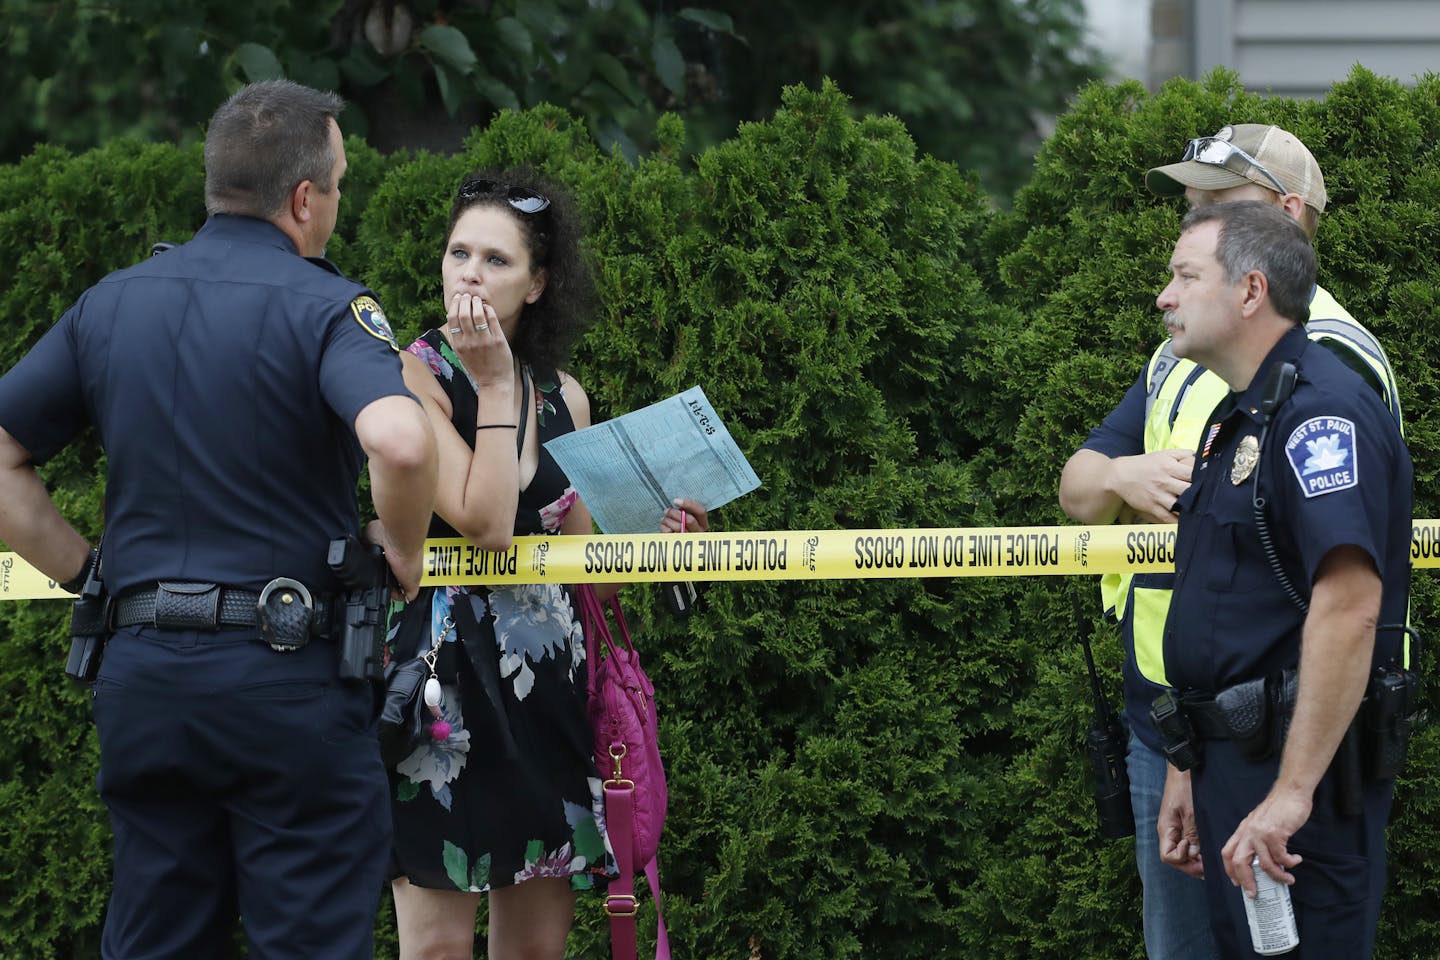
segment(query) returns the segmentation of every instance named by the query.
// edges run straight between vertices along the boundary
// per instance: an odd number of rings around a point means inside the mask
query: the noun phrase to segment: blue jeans
[[[1127,755],[1127,770],[1136,829],[1135,853],[1143,890],[1143,923],[1146,952],[1149,960],[1214,960],[1217,956],[1209,921],[1209,913],[1204,882],[1184,874],[1163,862],[1159,854],[1157,822],[1165,781],[1167,764],[1163,755],[1149,748],[1131,733]]]

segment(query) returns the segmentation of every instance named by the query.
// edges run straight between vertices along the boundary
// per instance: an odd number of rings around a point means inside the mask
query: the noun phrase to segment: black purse
[[[423,708],[423,688],[428,674],[428,665],[424,658],[418,657],[403,663],[392,662],[385,667],[384,674],[385,691],[378,727],[382,760],[387,768],[392,768],[402,761],[423,743],[426,735],[425,718],[427,712]]]
[[[382,760],[387,768],[393,768],[430,739],[442,740],[449,736],[449,724],[440,717],[441,688],[435,665],[442,645],[454,626],[453,620],[447,620],[444,628],[423,651],[408,659],[393,659],[384,668],[384,694],[378,724],[378,736]],[[422,606],[423,619],[416,617],[426,627],[429,623],[429,610],[427,604]],[[414,649],[418,644],[396,644]]]

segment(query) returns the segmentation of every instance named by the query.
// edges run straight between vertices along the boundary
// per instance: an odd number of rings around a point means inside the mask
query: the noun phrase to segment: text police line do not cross
[[[937,528],[528,537],[516,537],[509,551],[484,551],[461,539],[427,540],[423,585],[439,585],[726,580],[799,580],[868,578],[1029,576],[1156,572],[1174,569],[1175,527],[1154,525],[1111,525],[991,528]],[[0,600],[72,598],[13,553],[0,553]],[[1413,521],[1411,560],[1416,569],[1440,567],[1440,520]]]

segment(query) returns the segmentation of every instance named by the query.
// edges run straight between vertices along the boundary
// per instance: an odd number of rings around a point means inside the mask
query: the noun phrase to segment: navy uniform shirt
[[[208,220],[191,241],[105,278],[83,294],[31,351],[0,380],[0,424],[42,464],[92,423],[108,457],[104,575],[112,593],[161,579],[213,582],[257,590],[276,576],[289,576],[323,591],[337,586],[325,562],[330,539],[358,532],[357,480],[364,456],[352,429],[355,417],[369,402],[390,395],[407,395],[393,334],[369,291],[323,262],[304,259],[279,228],[258,219],[219,215]]]
[[[1176,586],[1163,641],[1167,677],[1176,688],[1210,694],[1241,681],[1262,677],[1298,664],[1304,613],[1288,598],[1266,558],[1256,526],[1252,506],[1256,469],[1267,506],[1268,525],[1283,567],[1301,596],[1307,599],[1321,560],[1334,548],[1353,544],[1371,556],[1384,584],[1380,623],[1404,624],[1408,599],[1413,467],[1393,418],[1370,387],[1324,348],[1311,343],[1298,325],[1276,344],[1247,389],[1222,403],[1199,451],[1190,489],[1180,499]],[[1272,364],[1293,361],[1299,374],[1294,392],[1277,410],[1261,451],[1254,451],[1262,430],[1261,402]],[[1394,630],[1377,635],[1375,664],[1397,660],[1403,635]]]

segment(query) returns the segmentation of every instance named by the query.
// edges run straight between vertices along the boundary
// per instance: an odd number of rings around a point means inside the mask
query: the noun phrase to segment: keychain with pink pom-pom
[[[437,676],[433,674],[426,681],[424,692],[424,702],[434,718],[434,722],[430,726],[429,730],[431,738],[438,742],[443,742],[449,738],[451,731],[451,725],[442,718],[443,691]]]
[[[441,644],[454,626],[454,621],[447,617],[442,632],[425,658],[430,672],[423,689],[423,702],[434,719],[429,728],[429,733],[433,741],[442,742],[447,741],[451,733],[451,725],[443,719],[442,708],[444,701],[444,693],[436,671],[436,662]]]

